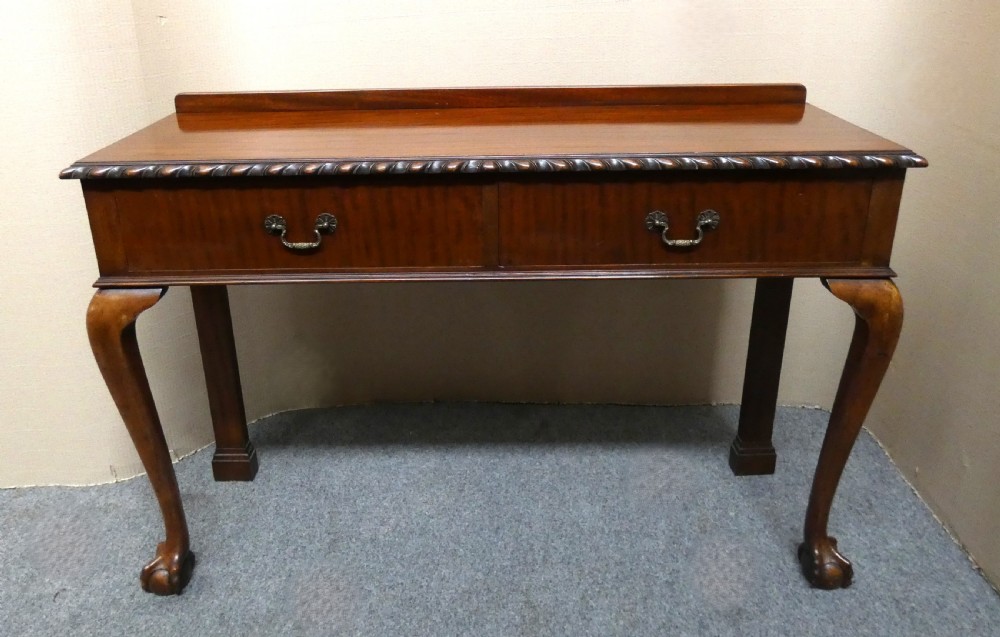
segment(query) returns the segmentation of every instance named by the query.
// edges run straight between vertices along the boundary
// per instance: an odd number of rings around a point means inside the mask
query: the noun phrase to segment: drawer
[[[208,186],[203,182],[115,192],[126,271],[130,273],[287,270],[304,271],[347,269],[436,268],[468,268],[496,262],[495,230],[491,248],[485,238],[483,183],[420,183],[382,178],[371,182],[347,182],[339,180],[278,185]],[[291,249],[283,244],[278,229],[265,230],[265,219],[273,214],[283,218],[287,243],[321,242],[314,249]],[[321,213],[335,216],[336,229],[316,235],[315,225]]]
[[[500,204],[501,264],[507,267],[594,266],[776,265],[810,265],[857,264],[861,259],[872,181],[859,173],[819,179],[807,175],[791,176],[784,170],[780,176],[767,175],[726,177],[695,175],[656,179],[624,177],[608,181],[566,180],[505,182],[501,185]],[[662,225],[647,227],[647,216],[659,210],[669,226],[665,236],[671,241],[696,239],[699,214],[709,210],[719,213],[716,229],[703,228],[704,238],[698,246],[666,245]]]

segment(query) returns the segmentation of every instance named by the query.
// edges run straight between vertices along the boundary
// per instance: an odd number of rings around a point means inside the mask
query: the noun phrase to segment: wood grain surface
[[[745,87],[628,87],[561,90],[402,91],[397,95],[316,93],[177,96],[183,109],[77,162],[61,174],[66,178],[278,175],[416,172],[527,172],[609,170],[737,169],[920,166],[927,162],[905,148],[803,102],[804,89],[796,85],[749,89]]]
[[[688,109],[664,109],[656,107],[588,108],[565,114],[565,109],[487,109],[436,111],[372,111],[368,112],[208,114],[182,117],[172,115],[78,162],[92,164],[237,161],[246,162],[275,161],[452,158],[718,154],[793,154],[900,153],[908,150],[811,106],[806,107],[800,118],[743,107],[695,107]]]
[[[671,179],[652,180],[629,177],[597,180],[525,180],[501,184],[501,265],[511,267],[530,266],[654,264],[678,266],[699,264],[824,265],[856,263],[860,258],[872,181],[863,174],[817,179],[801,173],[774,178],[773,173],[758,173],[753,176],[673,175]],[[674,248],[664,245],[659,232],[650,232],[643,223],[647,214],[658,209],[669,216],[668,239],[693,239],[698,213],[706,209],[718,211],[721,221],[718,229],[706,232],[701,246]]]
[[[481,186],[474,181],[439,180],[425,185],[411,180],[386,183],[360,182],[284,180],[278,188],[254,182],[235,188],[200,188],[192,182],[156,190],[126,189],[116,192],[122,239],[130,273],[253,269],[273,272],[351,268],[360,269],[483,266],[484,255],[494,253],[484,243],[484,206]],[[275,213],[287,220],[289,242],[313,241],[315,219],[322,213],[334,214],[339,224],[335,232],[322,236],[321,246],[312,251],[294,251],[283,246],[280,238],[264,231],[264,218]]]
[[[211,112],[242,112],[336,110],[423,109],[447,109],[489,107],[511,107],[663,105],[780,104],[804,104],[807,89],[801,84],[731,84],[721,85],[547,87],[510,87],[313,91],[244,92],[226,93],[189,93],[176,95],[175,107],[176,113]]]

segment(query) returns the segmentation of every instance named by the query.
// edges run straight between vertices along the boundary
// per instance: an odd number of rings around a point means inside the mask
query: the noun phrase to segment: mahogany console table
[[[81,180],[101,275],[86,320],[94,355],[150,478],[165,521],[166,537],[140,576],[143,589],[160,594],[180,593],[195,566],[180,494],[135,338],[134,321],[172,286],[191,286],[217,446],[212,466],[216,480],[252,480],[258,459],[248,438],[226,286],[240,284],[355,281],[691,278],[743,277],[757,279],[739,429],[728,458],[736,475],[773,473],[776,462],[771,435],[793,278],[814,276],[855,311],[857,323],[814,478],[798,557],[807,580],[822,589],[848,586],[853,570],[827,532],[828,514],[844,465],[894,351],[902,321],[902,306],[889,263],[905,170],[927,165],[923,157],[807,104],[802,85],[732,85],[724,86],[474,89],[205,94],[178,94],[175,113],[72,165],[60,175]]]

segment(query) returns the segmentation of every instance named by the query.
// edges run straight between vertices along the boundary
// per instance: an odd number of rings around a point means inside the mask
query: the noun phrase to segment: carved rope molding
[[[60,179],[171,178],[204,177],[264,177],[344,175],[477,173],[625,171],[706,170],[823,169],[850,168],[912,168],[928,166],[927,159],[915,154],[833,155],[770,155],[687,156],[669,155],[644,157],[638,156],[598,156],[563,158],[485,158],[264,162],[161,163],[153,164],[77,164],[61,171]]]

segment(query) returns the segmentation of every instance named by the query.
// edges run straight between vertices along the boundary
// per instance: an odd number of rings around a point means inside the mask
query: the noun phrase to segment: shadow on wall
[[[381,401],[473,401],[666,404],[710,402],[719,357],[745,359],[745,346],[739,351],[719,351],[720,320],[727,291],[721,281],[599,281],[352,284],[231,288],[234,316],[248,416],[254,418],[285,409]]]
[[[298,410],[265,421],[270,425],[254,428],[251,434],[258,451],[287,448],[322,449],[399,446],[412,448],[420,446],[487,446],[538,447],[581,446],[606,447],[610,445],[658,448],[709,455],[715,463],[724,464],[727,451],[735,433],[733,408],[690,407],[665,411],[663,407],[594,405],[479,404],[452,403],[448,404],[392,405],[336,408],[333,420],[330,410],[322,408]]]

